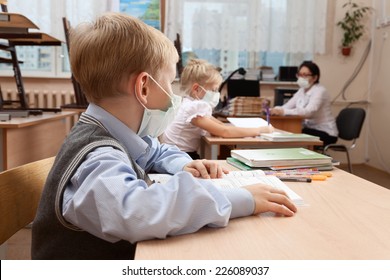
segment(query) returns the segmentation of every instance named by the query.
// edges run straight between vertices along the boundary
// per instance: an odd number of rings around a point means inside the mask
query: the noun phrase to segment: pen
[[[270,125],[270,113],[269,106],[267,106],[266,109],[266,118],[268,126]]]
[[[278,177],[281,181],[292,182],[305,182],[309,183],[313,181],[312,180],[311,178],[297,177]]]

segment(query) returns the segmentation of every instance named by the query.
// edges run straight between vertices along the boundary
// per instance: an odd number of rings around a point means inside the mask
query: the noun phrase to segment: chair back
[[[182,46],[181,39],[180,40],[180,36],[177,32],[176,37],[176,39],[174,41],[174,45],[178,53],[179,57],[179,59],[176,66],[177,66],[177,73],[179,78],[180,78],[184,67],[183,64]]]
[[[7,3],[8,5],[7,0],[0,0],[1,11],[4,12],[8,12]]]
[[[339,133],[338,137],[344,140],[352,140],[357,139],[360,135],[361,130],[364,122],[366,113],[364,109],[360,108],[343,108],[340,112],[336,119],[336,122]]]
[[[41,195],[47,176],[54,162],[54,157],[49,158],[30,163],[4,171],[0,173],[0,245],[6,241],[17,232],[29,224],[34,220]]]
[[[71,79],[73,86],[75,95],[76,103],[77,106],[86,108],[87,107],[89,103],[83,91],[82,90],[80,85],[74,77],[72,73],[71,74]],[[66,42],[68,53],[69,55],[70,53],[70,40],[69,35],[71,28],[71,26],[69,20],[65,17],[62,18],[63,22],[63,25]]]

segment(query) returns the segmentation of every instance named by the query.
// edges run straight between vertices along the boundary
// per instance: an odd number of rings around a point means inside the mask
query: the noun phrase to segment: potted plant
[[[338,21],[337,24],[343,31],[343,35],[341,43],[342,53],[344,55],[349,55],[353,44],[360,39],[363,35],[365,30],[364,27],[364,22],[366,18],[366,15],[370,12],[372,8],[367,6],[361,6],[355,3],[350,0],[349,2],[345,3],[342,7],[347,9],[347,10],[342,20]]]

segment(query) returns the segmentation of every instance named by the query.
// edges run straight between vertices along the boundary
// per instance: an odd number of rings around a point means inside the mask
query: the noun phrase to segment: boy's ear
[[[148,85],[147,81],[149,77],[149,75],[145,72],[141,72],[137,77],[135,81],[135,90],[134,94],[135,94],[137,99],[145,105],[147,102],[147,97],[150,91]]]

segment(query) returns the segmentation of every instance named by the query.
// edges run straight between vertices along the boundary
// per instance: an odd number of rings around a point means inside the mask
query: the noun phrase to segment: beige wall
[[[368,118],[366,124],[366,134],[365,138],[366,144],[366,152],[368,159],[368,164],[386,171],[390,173],[390,151],[389,147],[390,139],[390,56],[390,26],[378,29],[374,29],[373,36],[373,48],[371,64],[371,69],[369,78],[370,88],[370,101],[368,113]],[[382,11],[379,4],[385,1],[379,0],[374,1],[378,15]],[[387,4],[387,15],[390,19],[390,3],[386,0]]]
[[[382,0],[362,0],[357,2],[374,7],[375,11],[372,17],[372,26],[367,27],[368,31],[364,38],[356,44],[350,57],[344,57],[340,54],[339,43],[341,36],[341,31],[335,26],[337,21],[342,18],[343,14],[342,6],[347,0],[338,0],[329,2],[336,6],[329,8],[334,9],[334,17],[329,19],[329,27],[333,28],[329,51],[326,55],[316,55],[315,60],[319,65],[321,69],[321,81],[327,88],[334,99],[340,93],[345,83],[349,79],[362,58],[370,37],[372,38],[372,45],[370,53],[362,69],[358,75],[350,85],[345,92],[346,101],[339,97],[333,105],[333,111],[336,116],[339,111],[351,101],[365,101],[369,104],[357,104],[352,106],[359,106],[366,109],[367,114],[362,133],[357,143],[357,147],[351,152],[353,163],[361,163],[365,162],[374,167],[390,172],[389,166],[390,160],[390,151],[387,147],[386,143],[390,143],[390,129],[386,122],[390,122],[390,77],[388,74],[390,70],[390,49],[389,42],[390,38],[383,38],[390,34],[390,27],[380,28],[376,28],[376,22],[382,15]],[[343,155],[333,153],[334,157],[345,162]]]
[[[366,61],[362,69],[344,93],[345,101],[340,94],[346,82],[350,79],[363,55],[365,49],[369,41],[370,27],[368,28],[366,36],[359,42],[355,45],[350,56],[348,57],[343,56],[340,51],[340,42],[342,35],[341,30],[336,26],[336,22],[342,18],[344,11],[342,6],[347,0],[329,1],[328,31],[330,32],[328,39],[328,50],[326,55],[316,55],[314,60],[319,66],[321,70],[321,82],[328,90],[334,101],[333,108],[333,112],[336,117],[340,110],[349,104],[349,101],[367,101],[369,74],[370,56]],[[359,163],[365,162],[365,146],[366,122],[356,147],[351,154],[352,162]],[[331,155],[343,162],[345,161],[345,156],[341,153],[331,153]],[[363,3],[367,5],[371,5],[371,1],[365,0],[358,3]],[[357,104],[356,106],[367,108],[367,104]]]
[[[361,71],[346,91],[345,95],[347,99],[338,98],[332,107],[335,115],[350,101],[362,100],[370,102],[366,104],[353,105],[360,106],[367,110],[367,117],[360,137],[357,143],[357,147],[352,151],[352,159],[354,163],[361,163],[366,162],[370,165],[389,172],[390,158],[390,149],[386,147],[390,140],[390,125],[386,124],[390,121],[390,74],[390,43],[390,27],[375,29],[375,22],[382,14],[381,0],[359,0],[358,3],[373,6],[377,12],[372,17],[374,25],[368,27],[368,32],[364,39],[356,44],[350,57],[344,57],[340,54],[339,45],[341,37],[341,32],[336,26],[336,22],[343,17],[342,5],[348,0],[329,0],[328,33],[328,51],[326,55],[315,55],[315,62],[321,67],[321,81],[327,88],[334,99],[339,94],[345,83],[351,76],[359,62],[369,41],[369,36],[373,38],[370,54]],[[70,79],[57,79],[45,80],[34,78],[25,78],[24,82],[27,90],[44,89],[68,90],[73,88]],[[3,89],[14,86],[13,78],[0,78],[0,82]],[[344,155],[338,155],[334,153],[335,158],[344,161]],[[389,38],[384,39],[384,34],[388,34]]]

